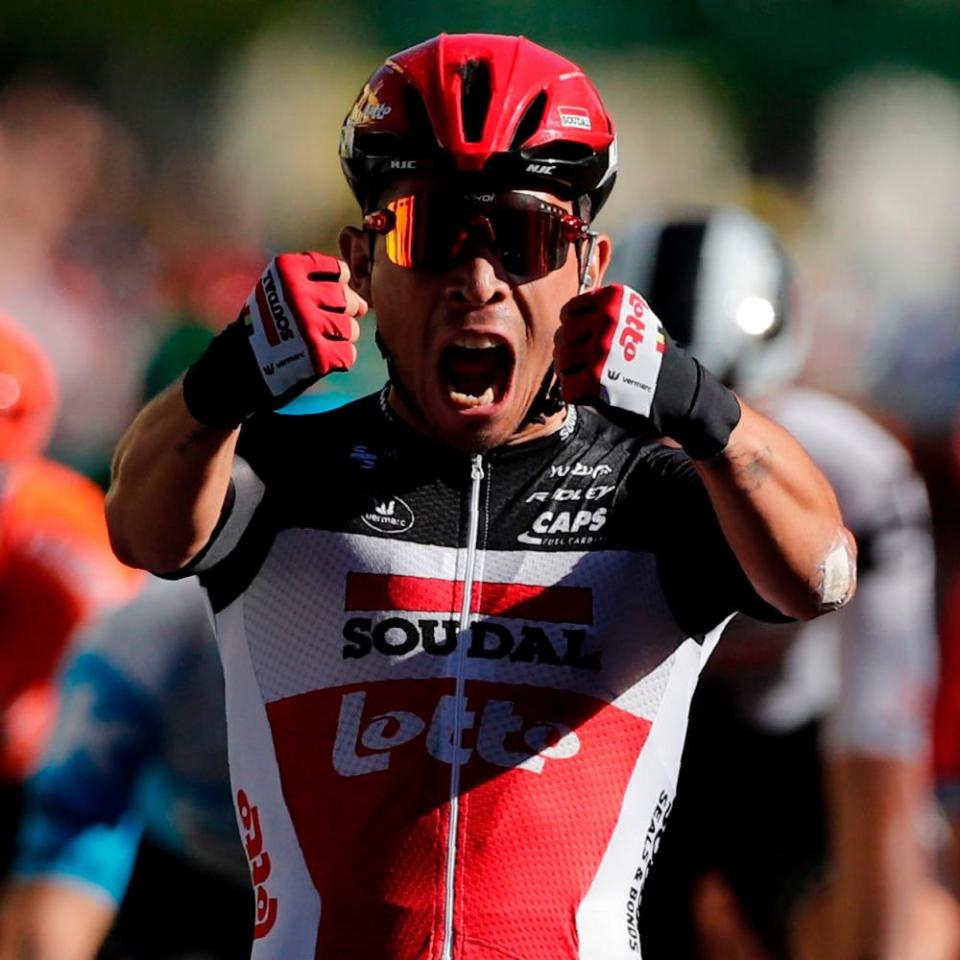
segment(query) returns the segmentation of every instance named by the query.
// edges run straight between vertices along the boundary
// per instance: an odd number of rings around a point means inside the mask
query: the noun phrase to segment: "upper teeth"
[[[465,332],[460,334],[454,339],[453,344],[460,347],[468,349],[484,349],[500,346],[500,341],[489,335]]]

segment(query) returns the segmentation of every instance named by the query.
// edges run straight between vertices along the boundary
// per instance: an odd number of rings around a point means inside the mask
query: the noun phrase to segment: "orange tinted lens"
[[[430,271],[447,269],[459,256],[469,238],[479,238],[483,244],[496,251],[508,273],[521,282],[540,277],[562,265],[570,245],[562,233],[561,216],[565,211],[550,206],[537,198],[521,195],[493,204],[478,204],[454,195],[424,193],[399,197],[387,203],[385,209],[392,214],[393,227],[383,235],[386,255],[391,263],[404,268]]]
[[[413,238],[415,219],[415,214],[417,195],[402,197],[388,203],[386,209],[394,214],[394,228],[385,235],[385,248],[388,259],[396,265],[407,268],[411,268],[415,265],[413,261],[413,252],[415,248]]]

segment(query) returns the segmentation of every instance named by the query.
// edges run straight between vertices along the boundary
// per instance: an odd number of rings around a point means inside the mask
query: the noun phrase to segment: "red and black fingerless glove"
[[[675,344],[639,293],[624,285],[609,285],[573,298],[563,307],[554,360],[566,402],[596,405],[623,421],[623,414],[657,435],[674,438],[695,459],[707,459],[723,451],[742,413],[737,396],[714,377],[705,367]]]
[[[236,321],[227,326],[183,376],[183,397],[191,415],[206,426],[233,429],[254,413],[280,408],[325,374],[349,369],[355,359],[353,311],[348,309],[346,281],[340,262],[331,256],[312,252],[282,254],[269,263]]]

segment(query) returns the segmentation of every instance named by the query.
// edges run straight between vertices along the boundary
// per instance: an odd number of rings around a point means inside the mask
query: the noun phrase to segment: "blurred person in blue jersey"
[[[44,351],[28,331],[12,318],[0,312],[0,665],[0,880],[6,875],[23,803],[23,785],[45,745],[55,711],[55,670],[74,634],[100,612],[133,596],[143,581],[142,574],[116,561],[107,533],[102,492],[92,481],[43,455],[58,415],[58,384]]]
[[[58,714],[51,744],[29,785],[25,816],[0,921],[0,957],[6,960],[27,956],[36,960],[175,960],[234,960],[249,954],[253,928],[254,907],[245,852],[238,838],[227,769],[223,679],[211,625],[196,581],[167,582],[153,578],[136,600],[108,614],[79,637],[63,673]]]
[[[619,242],[611,269],[613,278],[641,290],[671,335],[725,383],[795,435],[835,487],[842,511],[859,544],[859,597],[837,616],[809,624],[771,625],[737,618],[704,671],[693,705],[676,803],[651,873],[642,914],[643,942],[653,957],[814,957],[832,960],[934,960],[954,956],[959,941],[955,907],[933,878],[932,860],[920,831],[931,800],[929,772],[931,698],[936,679],[934,557],[926,490],[902,444],[865,414],[834,396],[793,385],[808,349],[807,331],[792,311],[792,268],[776,236],[764,223],[737,209],[706,208],[653,219]]]

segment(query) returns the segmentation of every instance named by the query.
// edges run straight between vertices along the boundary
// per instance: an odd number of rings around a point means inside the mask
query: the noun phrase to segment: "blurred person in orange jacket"
[[[34,340],[10,318],[0,314],[0,663],[0,823],[0,878],[6,874],[22,802],[22,780],[30,771],[44,745],[54,712],[53,675],[73,631],[99,610],[133,596],[143,576],[118,562],[112,552],[107,535],[101,490],[85,477],[40,455],[53,429],[57,406],[57,389],[50,365]]]

